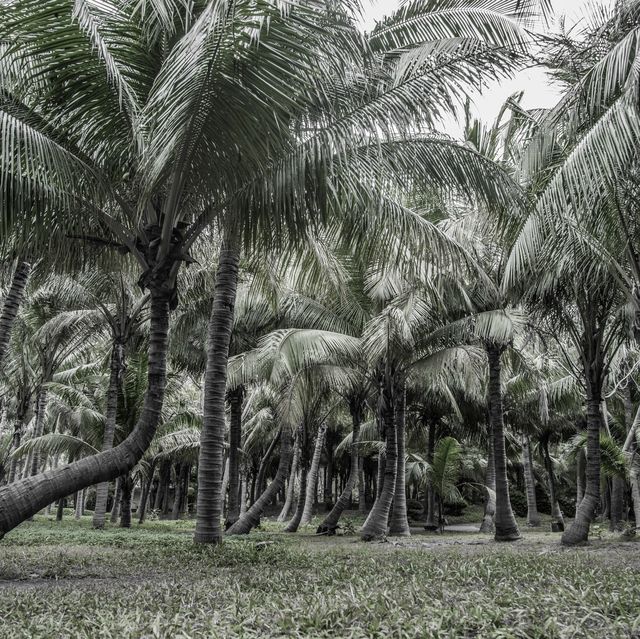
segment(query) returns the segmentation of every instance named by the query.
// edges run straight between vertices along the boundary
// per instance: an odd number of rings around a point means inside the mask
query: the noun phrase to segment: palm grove
[[[469,503],[484,503],[483,530],[506,542],[520,537],[514,511],[535,526],[546,509],[567,545],[585,541],[596,517],[607,518],[612,528],[634,530],[640,507],[639,463],[637,459],[640,273],[636,147],[640,130],[640,2],[622,0],[593,14],[574,31],[539,36],[551,8],[533,0],[412,0],[364,35],[358,28],[360,6],[349,2],[218,1],[214,2],[18,0],[0,6],[0,159],[3,293],[0,320],[0,537],[40,511],[73,504],[79,517],[90,508],[97,529],[109,518],[130,527],[133,510],[141,523],[149,513],[176,518],[195,512],[195,542],[220,543],[222,536],[247,533],[271,513],[292,533],[319,513],[318,533],[334,534],[346,510],[360,510],[363,540],[410,533],[410,517],[435,530],[443,524],[445,511]],[[466,94],[513,74],[532,60],[546,67],[564,94],[552,110],[526,110],[518,93],[507,101],[493,124],[472,119]],[[438,133],[455,111],[466,114],[460,139]]]

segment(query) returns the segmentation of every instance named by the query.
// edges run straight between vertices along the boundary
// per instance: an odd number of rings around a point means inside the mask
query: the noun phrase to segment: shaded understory
[[[192,544],[193,522],[150,522],[141,529],[90,531],[88,520],[58,524],[40,517],[6,537],[0,545],[0,620],[3,637],[350,637],[628,637],[640,634],[640,544],[606,536],[581,549],[560,548],[557,535],[525,531],[523,541],[505,546],[489,541],[486,536],[458,534],[420,535],[387,543],[363,544],[348,535],[331,538],[258,532],[246,538],[230,538],[221,549]]]

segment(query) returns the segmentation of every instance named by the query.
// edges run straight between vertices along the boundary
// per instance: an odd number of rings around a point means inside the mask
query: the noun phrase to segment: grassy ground
[[[101,532],[91,531],[89,518],[57,524],[40,516],[7,536],[0,544],[0,635],[3,639],[51,637],[179,637],[483,637],[640,637],[640,542],[624,542],[603,532],[588,548],[566,549],[559,547],[557,534],[524,531],[524,540],[510,545],[499,545],[478,534],[420,534],[386,543],[362,544],[354,536],[316,537],[309,531],[290,536],[273,532],[275,525],[266,523],[263,530],[243,539],[231,538],[221,548],[197,547],[191,541],[193,522],[152,522],[126,531],[111,527]]]

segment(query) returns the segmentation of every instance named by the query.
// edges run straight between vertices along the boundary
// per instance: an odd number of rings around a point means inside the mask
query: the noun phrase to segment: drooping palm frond
[[[430,480],[435,492],[444,503],[457,503],[461,501],[462,497],[456,485],[459,477],[461,458],[461,449],[460,445],[456,439],[452,437],[445,437],[440,440],[435,448],[433,461],[430,471]]]
[[[31,452],[38,452],[53,455],[66,455],[68,459],[75,459],[82,457],[96,454],[100,451],[80,438],[63,433],[49,433],[38,437],[29,439],[24,443],[13,451],[12,457],[19,458],[24,456]]]

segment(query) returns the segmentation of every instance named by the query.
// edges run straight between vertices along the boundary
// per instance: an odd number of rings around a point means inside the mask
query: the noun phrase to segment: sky
[[[500,108],[509,96],[518,91],[524,91],[522,104],[525,109],[551,107],[556,103],[560,95],[559,90],[553,86],[543,69],[534,68],[525,70],[517,74],[515,78],[500,81],[492,84],[480,95],[474,94],[472,97],[475,114],[485,121],[491,122],[498,113]],[[555,16],[566,16],[566,27],[573,25],[583,17],[589,6],[593,4],[593,0],[551,0]],[[387,15],[391,14],[400,4],[399,0],[371,0],[370,7],[365,10],[364,28],[370,31],[375,25],[376,21]],[[606,4],[608,0],[601,0],[601,4]]]

